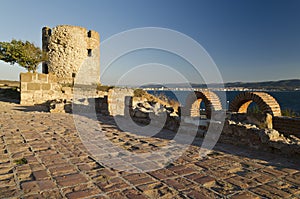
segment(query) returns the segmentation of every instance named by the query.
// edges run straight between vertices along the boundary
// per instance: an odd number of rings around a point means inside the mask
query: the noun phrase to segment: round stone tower
[[[90,79],[88,83],[100,83],[100,38],[99,34],[95,31],[86,29],[82,27],[66,25],[60,25],[53,28],[45,27],[42,30],[42,47],[43,51],[47,52],[48,56],[48,61],[43,63],[42,68],[42,72],[47,74],[50,73],[54,74],[57,78],[58,83],[63,84],[70,84],[72,85],[77,74],[82,65],[84,65],[87,59],[89,64],[92,63],[92,67],[88,66],[88,71],[85,70],[87,77],[90,73],[93,77],[97,76],[98,80]]]

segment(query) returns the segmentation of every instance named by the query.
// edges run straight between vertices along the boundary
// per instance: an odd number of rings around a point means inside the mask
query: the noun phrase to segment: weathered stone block
[[[22,92],[27,90],[27,83],[23,82],[22,83],[21,81],[20,86]]]
[[[51,88],[51,84],[49,83],[42,83],[41,86],[42,90],[50,90]]]
[[[72,94],[72,88],[70,87],[62,87],[62,92],[68,95],[71,94]]]
[[[57,83],[57,77],[56,76],[52,74],[48,74],[48,82],[51,83]]]
[[[38,80],[45,82],[48,82],[48,75],[46,74],[40,74],[39,72],[38,76]]]
[[[33,74],[28,72],[26,73],[20,73],[20,82],[31,82],[33,79]]]
[[[27,89],[30,90],[40,90],[41,88],[41,84],[39,83],[28,83],[27,85]]]
[[[33,82],[37,82],[38,80],[38,73],[32,73],[32,80]]]

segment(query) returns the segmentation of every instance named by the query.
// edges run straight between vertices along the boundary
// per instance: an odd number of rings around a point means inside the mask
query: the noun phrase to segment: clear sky
[[[219,69],[225,82],[242,81],[258,81],[300,78],[300,0],[197,0],[193,1],[159,0],[55,0],[48,1],[32,0],[25,1],[9,0],[10,1],[0,0],[1,9],[0,16],[0,41],[8,41],[13,38],[32,41],[41,47],[41,29],[45,26],[53,27],[62,24],[79,25],[99,32],[102,41],[117,33],[133,28],[150,27],[160,27],[172,29],[183,33],[200,43],[212,57]],[[25,71],[20,67],[0,62],[0,79],[19,79],[19,71]]]

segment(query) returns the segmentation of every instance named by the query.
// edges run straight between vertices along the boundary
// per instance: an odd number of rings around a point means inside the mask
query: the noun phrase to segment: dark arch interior
[[[255,114],[258,113],[263,113],[263,109],[262,111],[259,106],[258,106],[256,102],[252,101],[249,105],[247,109],[247,113],[251,113],[249,114],[253,113]]]

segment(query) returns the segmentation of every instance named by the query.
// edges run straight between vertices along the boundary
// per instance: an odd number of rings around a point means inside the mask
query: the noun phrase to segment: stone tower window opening
[[[48,29],[48,36],[51,36],[52,32],[52,30],[50,29]]]
[[[90,29],[87,33],[87,35],[90,39],[91,37],[91,31]]]
[[[88,57],[91,57],[92,55],[92,49],[87,49],[88,53]]]
[[[50,50],[48,45],[46,45],[45,50],[47,52],[51,51]]]
[[[42,71],[44,74],[48,74],[49,72],[48,64],[46,63],[44,63],[43,66]]]

